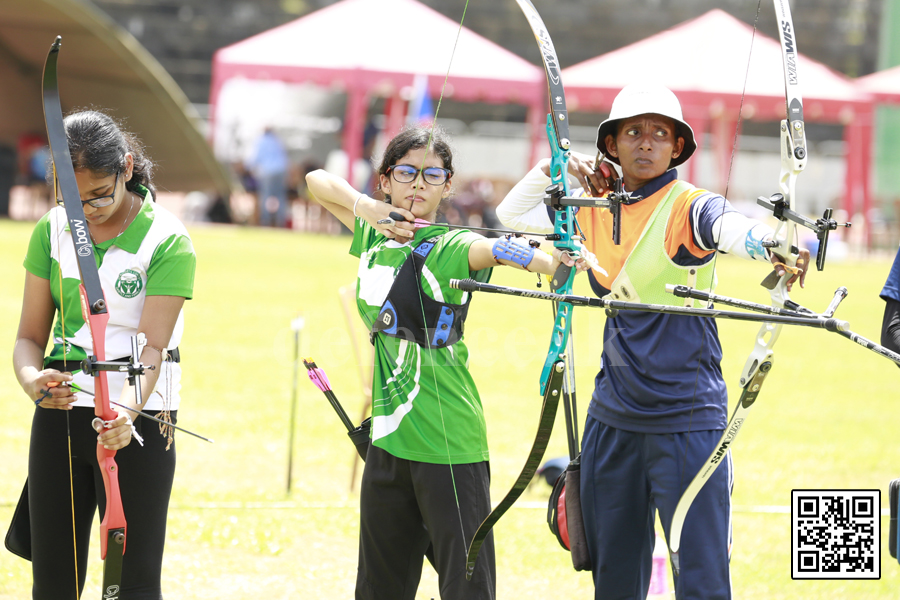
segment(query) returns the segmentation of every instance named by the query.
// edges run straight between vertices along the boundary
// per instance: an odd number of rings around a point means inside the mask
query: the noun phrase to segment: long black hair
[[[453,156],[446,132],[441,128],[436,126],[433,131],[431,127],[410,126],[405,128],[388,143],[377,171],[379,175],[387,175],[389,168],[409,152],[415,150],[428,147],[430,139],[430,150],[441,159],[444,168],[453,174]],[[384,193],[386,201],[390,203],[390,196]]]
[[[123,128],[120,123],[105,113],[95,110],[79,110],[68,115],[63,119],[74,169],[86,169],[98,175],[107,176],[124,171],[126,164],[125,157],[126,153],[132,153],[134,162],[132,177],[126,184],[126,190],[134,191],[138,185],[144,186],[154,193],[156,189],[152,182],[153,161],[146,155],[143,145],[137,137]]]

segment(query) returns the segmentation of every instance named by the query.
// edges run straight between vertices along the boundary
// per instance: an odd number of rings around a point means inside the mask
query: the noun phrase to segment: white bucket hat
[[[683,152],[671,161],[670,168],[684,163],[694,152],[697,146],[692,128],[684,121],[680,102],[673,92],[660,84],[648,83],[636,83],[624,87],[614,99],[609,117],[599,125],[597,136],[597,148],[612,162],[620,164],[618,158],[608,154],[605,142],[607,135],[616,135],[619,121],[628,118],[644,114],[656,114],[671,118],[676,122],[676,135],[685,138]]]

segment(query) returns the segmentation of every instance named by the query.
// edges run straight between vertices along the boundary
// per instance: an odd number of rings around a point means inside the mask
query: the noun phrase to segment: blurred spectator
[[[258,140],[252,157],[246,166],[255,178],[258,186],[258,196],[259,224],[280,227],[285,227],[287,207],[287,175],[289,164],[287,153],[281,141],[271,127],[266,127],[263,134]]]
[[[28,185],[31,181],[31,177],[32,156],[37,149],[47,146],[47,141],[43,135],[32,133],[27,133],[19,136],[16,149],[18,158],[19,184]]]
[[[465,225],[464,219],[464,215],[459,211],[454,202],[451,202],[442,204],[436,216],[436,222],[441,223],[445,223],[455,225]]]
[[[445,209],[445,222],[473,227],[483,227],[499,229],[505,229],[496,217],[495,206],[503,198],[506,191],[512,187],[512,183],[479,178],[466,182],[458,182],[457,193],[451,197],[452,207]],[[483,232],[486,237],[499,237],[499,233]]]
[[[220,195],[216,195],[211,205],[207,214],[207,219],[213,223],[219,223],[230,224],[234,222],[229,208],[229,204],[225,197]]]
[[[0,217],[9,217],[10,193],[15,182],[16,170],[16,151],[11,147],[0,143]]]
[[[250,193],[255,194],[258,190],[257,180],[247,166],[241,163],[235,163],[233,166],[234,171],[238,178],[244,190]]]
[[[52,205],[51,199],[52,189],[49,183],[50,153],[45,137],[39,134],[24,134],[19,137],[17,147],[19,171],[19,183],[28,186],[30,193],[30,209],[37,209],[37,214],[44,214]]]
[[[342,146],[328,153],[323,170],[349,181],[353,187],[371,196],[375,193],[376,182],[372,165],[375,144],[379,130],[371,121],[364,130],[362,157],[355,160],[353,164],[352,182],[348,176],[349,158]]]
[[[204,222],[209,221],[209,213],[212,205],[213,199],[210,195],[200,191],[192,191],[185,195],[182,210],[182,221],[186,223],[189,222]]]
[[[489,198],[491,185],[490,181],[482,179],[475,179],[463,184],[453,197],[453,204],[459,212],[462,220],[461,224],[479,227],[483,225],[481,215],[486,202],[485,192]]]
[[[323,168],[321,163],[315,159],[308,159],[297,165],[292,167],[290,179],[294,194],[291,202],[292,228],[296,230],[334,234],[348,231],[343,225],[327,211],[322,209],[321,205],[310,199],[306,181],[306,175],[313,171]]]

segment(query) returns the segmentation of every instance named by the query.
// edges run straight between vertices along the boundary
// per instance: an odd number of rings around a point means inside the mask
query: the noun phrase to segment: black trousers
[[[356,600],[411,600],[415,598],[422,571],[425,549],[433,543],[441,600],[493,600],[496,595],[496,578],[493,533],[489,534],[481,547],[472,581],[465,580],[467,546],[478,527],[491,510],[489,489],[490,475],[488,462],[455,465],[451,466],[418,462],[398,458],[370,444],[361,486],[361,517],[358,572],[356,590]]]
[[[72,465],[72,494],[70,488],[66,411],[37,408],[33,419],[29,459],[29,505],[32,543],[33,600],[67,600],[82,596],[88,562],[99,560],[99,534],[90,530],[97,507],[103,517],[106,503],[105,491],[96,456],[97,434],[90,425],[95,416],[92,408],[76,407],[69,411],[68,427],[71,433]],[[129,446],[117,452],[115,459],[119,467],[119,485],[127,525],[126,544],[123,564],[121,600],[160,600],[162,596],[160,583],[168,504],[173,482],[176,459],[174,442],[166,452],[166,440],[159,433],[157,424],[138,418],[135,423],[144,439],[143,448],[134,439]],[[92,536],[98,543],[94,552],[88,552]],[[100,591],[100,581],[96,581],[97,595]],[[74,500],[74,543],[73,538],[73,496]],[[176,420],[176,411],[172,411],[172,421]]]

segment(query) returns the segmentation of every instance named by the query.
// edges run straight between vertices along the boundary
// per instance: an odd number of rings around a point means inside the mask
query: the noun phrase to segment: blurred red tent
[[[91,3],[78,0],[1,0],[0,5],[0,129],[0,143],[14,147],[22,136],[43,135],[44,126],[41,97],[42,70],[49,49],[57,34],[63,37],[59,63],[60,94],[64,111],[86,106],[109,109],[115,117],[124,119],[126,127],[140,137],[158,166],[154,179],[160,190],[182,191],[207,190],[226,196],[231,192],[230,178],[218,163],[199,128],[202,120],[177,84],[139,42]]]
[[[876,105],[900,105],[900,66],[895,66],[855,79],[859,88],[872,96]],[[876,169],[880,169],[882,182],[891,181],[886,174],[896,172],[895,151],[895,142],[892,142],[894,129],[889,118],[881,123],[879,149],[883,152],[876,155]],[[893,108],[893,113],[898,109]]]
[[[569,110],[609,112],[615,95],[626,85],[640,79],[650,79],[666,85],[677,94],[683,106],[685,117],[697,134],[711,130],[723,192],[739,111],[746,120],[779,121],[785,117],[785,89],[783,57],[779,41],[754,31],[752,27],[721,10],[714,9],[701,16],[630,45],[572,66],[563,70]],[[801,54],[798,67],[805,121],[844,125],[846,173],[843,206],[851,216],[861,208],[867,219],[870,207],[870,169],[873,109],[872,98],[858,87],[854,81]],[[696,162],[687,162],[688,180],[694,180]]]
[[[219,50],[213,57],[210,103],[212,120],[216,118],[216,107],[223,86],[228,79],[238,77],[299,83],[307,82],[342,89],[348,96],[341,143],[351,165],[362,155],[363,134],[370,98],[386,97],[387,136],[395,135],[404,122],[407,102],[400,98],[400,89],[412,86],[416,76],[427,76],[429,93],[436,104],[449,66],[449,79],[443,97],[464,102],[514,103],[528,106],[532,140],[531,165],[542,135],[547,101],[543,70],[415,0],[344,0],[298,19]]]
[[[876,103],[889,104],[900,104],[900,66],[896,66],[861,77],[855,80],[858,86],[862,91],[870,94],[874,99]]]

